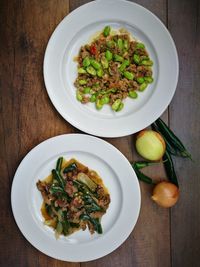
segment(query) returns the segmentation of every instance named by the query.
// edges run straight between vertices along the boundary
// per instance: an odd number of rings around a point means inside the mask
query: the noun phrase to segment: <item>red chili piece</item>
[[[95,44],[92,44],[90,48],[90,50],[91,54],[95,55],[97,50]]]

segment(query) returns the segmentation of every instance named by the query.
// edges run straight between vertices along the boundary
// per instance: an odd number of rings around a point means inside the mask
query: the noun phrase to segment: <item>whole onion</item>
[[[163,207],[168,208],[174,206],[178,200],[179,196],[179,188],[175,185],[172,183],[165,181],[158,183],[154,188],[152,197],[151,197],[153,201],[154,201],[159,205]]]
[[[139,154],[144,158],[153,161],[157,161],[161,159],[164,154],[166,149],[166,145],[164,140],[162,136],[158,133],[156,131],[150,130],[143,130],[137,135],[136,142],[136,149]]]

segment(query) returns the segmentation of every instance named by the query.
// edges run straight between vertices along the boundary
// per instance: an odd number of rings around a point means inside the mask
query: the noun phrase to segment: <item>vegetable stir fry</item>
[[[45,224],[55,229],[55,232],[57,239],[61,234],[67,236],[81,229],[84,230],[88,227],[91,234],[95,232],[102,234],[101,218],[106,212],[109,206],[110,200],[110,196],[101,179],[97,173],[82,164],[75,159],[72,159],[66,162],[62,157],[57,160],[56,168],[52,170],[52,174],[42,181],[37,181],[37,189],[41,192],[43,199],[43,203],[41,209],[42,214],[45,220]]]
[[[133,39],[128,32],[121,31],[117,34],[112,33],[110,26],[106,26],[103,31],[91,44],[87,44],[81,47],[77,60],[78,62],[78,76],[75,82],[77,100],[84,104],[90,102],[94,102],[99,111],[105,104],[109,104],[114,111],[119,111],[123,109],[124,105],[123,100],[128,97],[134,99],[138,97],[137,91],[143,91],[147,88],[148,84],[153,82],[152,69],[153,62],[150,58],[144,44]]]

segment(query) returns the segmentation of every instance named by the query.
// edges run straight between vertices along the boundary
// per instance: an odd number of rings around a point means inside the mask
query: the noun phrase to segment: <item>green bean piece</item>
[[[52,216],[53,213],[51,205],[45,204],[45,208],[48,214],[48,215]]]
[[[153,61],[151,60],[143,60],[139,63],[142,65],[148,66],[152,66],[153,65]]]
[[[89,187],[88,187],[84,184],[77,180],[74,180],[73,182],[73,186],[74,184],[77,188],[78,190],[79,191],[85,194],[89,194],[89,195],[97,197],[97,193],[96,192],[92,192]]]
[[[99,70],[101,67],[100,62],[99,64],[96,60],[92,59],[93,60],[90,60],[91,65],[97,70]]]
[[[114,74],[111,68],[109,66],[108,71],[111,76]]]
[[[111,107],[113,109],[111,110],[117,111],[121,103],[121,99],[116,99],[118,100],[115,100]]]
[[[63,230],[63,234],[66,235],[69,233],[70,224],[66,218],[62,221]]]
[[[133,80],[134,78],[134,74],[130,72],[126,71],[125,70],[123,74],[124,76],[124,77],[130,80]]]
[[[107,94],[112,93],[116,93],[117,91],[117,89],[116,88],[112,88],[106,91]]]
[[[96,102],[96,106],[97,110],[98,110],[102,109],[103,105],[101,102],[101,99],[97,99]]]
[[[107,44],[108,48],[114,48],[116,44],[113,40],[109,40],[106,44]]]
[[[110,26],[106,26],[103,31],[103,35],[106,37],[110,34],[111,28]]]
[[[98,77],[102,77],[104,73],[102,69],[98,69],[97,71],[97,75]]]
[[[100,90],[96,93],[99,95],[103,95],[107,93],[108,92],[104,90]]]
[[[104,209],[102,209],[90,195],[86,194],[84,195],[83,195],[82,199],[83,199],[86,206],[85,208],[87,212],[88,213],[89,213],[97,211],[104,211]]]
[[[108,49],[105,54],[105,56],[108,61],[112,60],[113,55],[112,52],[111,53]]]
[[[58,196],[58,195],[63,197],[64,198],[68,201],[72,200],[71,199],[67,193],[64,189],[65,188],[61,188],[61,187],[54,184],[52,184],[49,190],[50,193],[54,195]]]
[[[107,104],[109,103],[110,99],[108,96],[105,95],[101,98],[100,102],[102,105]]]
[[[140,62],[140,56],[136,54],[134,54],[133,57],[133,61],[137,64],[141,63]]]
[[[90,98],[90,102],[92,102],[92,103],[96,101],[96,94],[92,94]]]
[[[137,43],[136,48],[139,49],[145,49],[145,45],[142,43]]]
[[[128,40],[124,40],[124,49],[127,50],[128,50],[129,46],[129,44]]]
[[[121,102],[117,110],[116,109],[117,112],[121,111],[124,107],[124,103],[122,102]]]
[[[76,97],[78,101],[82,101],[83,97],[81,93],[77,90],[76,95]]]
[[[89,57],[85,57],[83,60],[83,65],[84,67],[88,67],[90,65],[90,61]]]
[[[121,65],[119,69],[122,73],[124,71],[126,67],[130,65],[130,61],[128,60],[124,60]]]
[[[127,66],[131,65],[130,64],[130,62],[127,58],[127,60],[124,60],[123,63]]]
[[[99,84],[101,83],[97,82],[93,84],[92,87],[96,87],[95,88],[99,87]]]
[[[81,80],[79,80],[79,84],[82,85],[88,84],[87,83],[87,81],[83,79]]]
[[[90,213],[98,211],[103,211],[102,208],[101,209],[98,205],[94,204],[90,204],[92,205],[86,207],[85,210],[86,208],[87,213]]]
[[[53,169],[52,171],[52,175],[53,177],[58,183],[61,187],[62,188],[64,189],[65,187],[65,182],[61,175],[60,174],[57,170]]]
[[[123,41],[120,37],[117,41],[117,45],[120,50],[122,50],[124,46]]]
[[[64,214],[62,210],[63,209],[58,209],[57,212],[58,222],[59,220],[61,223],[64,218]]]
[[[145,60],[150,60],[149,57],[150,56],[146,56],[144,55],[140,57],[140,61]]]
[[[56,169],[59,173],[61,170],[63,161],[63,157],[59,157],[61,158],[58,158],[56,166]]]
[[[84,95],[85,94],[89,94],[91,90],[91,88],[89,87],[85,87],[83,90]]]
[[[86,70],[90,75],[95,76],[96,76],[96,71],[92,66],[88,66],[86,69]]]
[[[83,68],[78,68],[78,73],[81,74],[85,74],[86,72],[87,71]]]
[[[69,172],[71,172],[77,169],[77,166],[75,162],[72,163],[66,167],[64,168],[63,173],[65,174]]]
[[[91,88],[89,93],[91,94],[91,95],[95,93],[95,91]]]
[[[87,214],[81,214],[80,217],[80,219],[84,221],[88,221],[93,225],[96,232],[100,234],[102,234],[103,230],[102,232],[102,227],[99,221],[99,219],[96,219],[91,217]]]
[[[128,91],[130,92],[128,93],[129,97],[134,99],[138,97],[138,95],[133,89],[132,91]]]
[[[146,88],[148,84],[144,82],[144,83],[141,84],[139,88],[139,91],[144,91]]]
[[[136,79],[139,84],[145,83],[143,82],[145,81],[143,77],[139,77]]]
[[[101,59],[101,63],[104,69],[107,69],[109,65],[108,62],[107,58],[103,56]]]
[[[57,186],[53,184],[52,185],[49,190],[50,193],[53,194],[64,193],[63,189],[59,186]]]
[[[116,54],[113,56],[114,61],[121,62],[123,62],[124,58],[123,60],[123,57]]]
[[[151,76],[147,77],[147,76],[143,78],[145,79],[144,80],[148,83],[152,83],[154,81],[153,77],[149,77]]]

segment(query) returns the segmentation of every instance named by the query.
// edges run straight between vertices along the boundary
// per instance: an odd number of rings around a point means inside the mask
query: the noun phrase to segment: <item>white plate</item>
[[[162,114],[169,104],[174,94],[176,88],[178,77],[178,59],[176,49],[173,41],[169,33],[163,24],[156,16],[146,9],[134,3],[122,0],[110,0],[102,1],[94,1],[80,7],[65,17],[55,30],[50,39],[46,51],[44,61],[44,78],[47,91],[52,102],[57,110],[66,120],[79,129],[83,131],[94,135],[108,137],[114,137],[125,136],[136,132],[148,126]],[[76,100],[74,82],[77,75],[77,65],[74,61],[74,57],[78,55],[78,52],[81,46],[87,43],[96,32],[103,29],[105,25],[111,25],[114,29],[125,28],[135,37],[145,43],[147,49],[154,63],[153,70],[154,82],[143,92],[139,94],[139,98],[135,100],[130,99],[126,99],[124,109],[120,112],[115,112],[106,104],[102,110],[98,111],[93,103],[83,105]]]
[[[54,258],[66,261],[77,262],[88,261],[96,259],[106,255],[114,250],[124,242],[131,232],[136,223],[139,214],[140,206],[140,190],[137,178],[129,162],[120,151],[110,144],[98,138],[86,135],[76,134],[69,134],[55,137],[47,140],[38,145],[28,153],[19,166],[14,177],[11,193],[11,201],[13,213],[17,224],[22,233],[29,242],[40,251]],[[103,235],[95,234],[91,236],[88,230],[84,231],[79,231],[68,237],[62,237],[56,240],[53,230],[43,224],[43,219],[40,210],[42,202],[41,193],[37,190],[36,185],[37,179],[42,179],[49,175],[59,156],[63,156],[68,159],[74,157],[78,160],[92,169],[96,170],[103,179],[105,185],[108,189],[111,197],[111,202],[106,214],[102,218]]]

